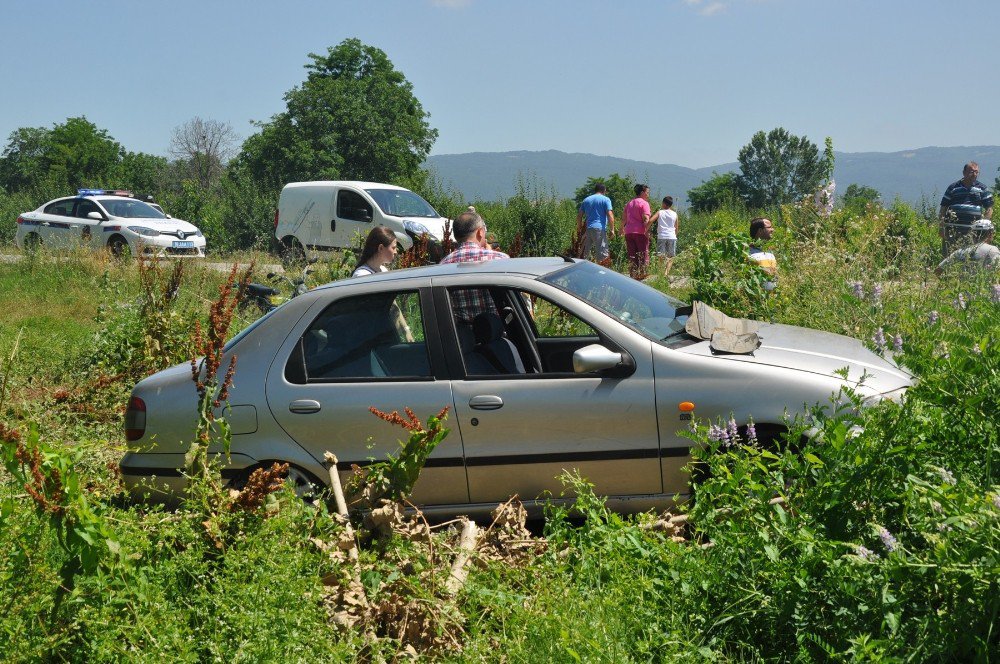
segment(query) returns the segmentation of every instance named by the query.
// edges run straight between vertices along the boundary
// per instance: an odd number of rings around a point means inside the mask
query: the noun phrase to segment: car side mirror
[[[592,344],[576,350],[573,354],[573,367],[575,373],[589,373],[621,368],[627,368],[627,363],[622,353],[612,351],[599,344]]]
[[[165,218],[168,219],[172,219],[172,216],[169,214],[165,214]]]
[[[98,221],[103,221],[104,219],[103,215],[99,212],[95,211],[92,211],[87,214],[86,218]]]

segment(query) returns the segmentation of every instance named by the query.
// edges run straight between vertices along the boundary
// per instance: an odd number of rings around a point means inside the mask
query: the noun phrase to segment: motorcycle
[[[239,305],[239,311],[245,311],[253,307],[259,310],[261,314],[266,314],[290,299],[306,293],[309,289],[306,285],[306,281],[312,270],[311,266],[318,260],[314,258],[306,262],[298,279],[293,279],[286,275],[272,272],[267,274],[267,279],[274,284],[289,287],[289,294],[285,295],[277,288],[261,283],[249,283],[244,291],[244,295]]]
[[[983,218],[983,208],[978,205],[961,203],[949,206],[940,222],[940,235],[942,239],[942,254],[945,258],[966,242],[966,237],[969,233],[974,222]]]

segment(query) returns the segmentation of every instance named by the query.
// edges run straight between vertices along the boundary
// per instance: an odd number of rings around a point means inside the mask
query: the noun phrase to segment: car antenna
[[[575,261],[574,257],[573,257],[567,252],[559,255],[566,262],[570,263],[574,263]]]

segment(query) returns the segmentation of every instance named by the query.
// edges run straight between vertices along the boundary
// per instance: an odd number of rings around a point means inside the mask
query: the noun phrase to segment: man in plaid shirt
[[[456,240],[460,243],[458,247],[442,260],[441,264],[483,261],[505,258],[509,258],[508,254],[491,249],[486,239],[487,233],[486,224],[480,215],[471,207],[457,217],[453,224],[453,230]],[[488,299],[489,295],[487,290],[479,288],[453,290],[451,293],[452,305],[457,322],[469,325],[479,313],[495,310]]]

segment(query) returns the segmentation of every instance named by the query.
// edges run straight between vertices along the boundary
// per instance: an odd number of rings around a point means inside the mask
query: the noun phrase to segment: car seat
[[[489,373],[511,374],[522,373],[524,368],[520,368],[514,354],[515,350],[503,335],[504,329],[503,323],[499,316],[492,312],[484,312],[477,315],[473,321],[473,333],[476,341],[473,353],[486,362],[484,363],[493,369]],[[479,366],[484,366],[483,362],[478,362]]]

